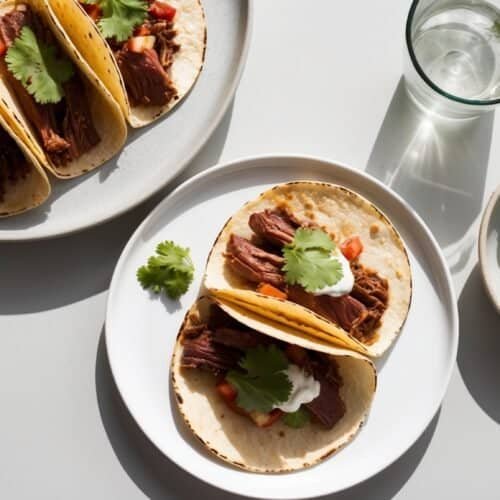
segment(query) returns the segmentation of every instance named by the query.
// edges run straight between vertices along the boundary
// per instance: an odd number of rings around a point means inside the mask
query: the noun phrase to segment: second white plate
[[[233,97],[244,65],[249,44],[252,19],[252,0],[203,0],[207,21],[207,52],[203,71],[189,95],[167,116],[147,127],[137,130],[129,130],[129,138],[123,151],[105,165],[89,174],[73,180],[65,181],[51,180],[53,187],[51,198],[39,208],[21,215],[0,221],[0,241],[33,240],[58,236],[81,230],[113,218],[143,201],[164,186],[182,170],[208,139],[224,115]]]
[[[206,171],[186,182],[160,204],[136,231],[123,252],[115,271],[109,296],[106,324],[106,343],[112,371],[123,400],[140,427],[149,438],[167,457],[198,478],[220,488],[246,496],[266,498],[305,498],[333,493],[363,481],[383,469],[403,454],[422,433],[438,409],[449,381],[456,356],[458,340],[458,318],[455,299],[448,270],[434,238],[418,216],[396,195],[382,184],[363,173],[323,160],[295,157],[264,157],[238,161]],[[389,355],[378,361],[379,381],[373,407],[366,425],[350,445],[318,466],[292,474],[278,475],[257,475],[234,469],[213,457],[193,437],[179,416],[169,381],[169,364],[177,332],[186,311],[196,298],[201,282],[205,262],[213,241],[226,220],[244,203],[272,185],[299,179],[309,179],[337,183],[353,189],[368,198],[387,214],[400,232],[408,248],[413,271],[414,289],[412,305],[404,330]],[[168,238],[190,248],[196,268],[196,281],[179,303],[152,297],[138,285],[135,271],[152,254],[157,243]]]

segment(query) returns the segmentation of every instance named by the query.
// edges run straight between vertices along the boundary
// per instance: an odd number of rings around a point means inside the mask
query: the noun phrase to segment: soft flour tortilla
[[[40,205],[49,197],[51,190],[50,184],[46,175],[38,161],[27,147],[14,133],[2,114],[0,112],[0,128],[3,128],[15,141],[31,167],[25,178],[17,180],[15,184],[11,185],[7,185],[7,189],[3,201],[0,202],[0,217],[7,217],[22,213]]]
[[[79,176],[100,166],[116,154],[124,145],[127,135],[126,123],[118,105],[92,70],[84,60],[70,40],[65,35],[59,22],[49,13],[43,0],[32,0],[20,1],[8,0],[0,3],[0,15],[7,13],[13,9],[16,4],[27,4],[44,20],[45,26],[53,32],[61,48],[71,59],[80,73],[87,91],[88,102],[96,129],[101,139],[99,143],[88,152],[77,159],[63,166],[53,165],[44,151],[35,131],[24,114],[13,91],[9,87],[5,79],[0,79],[0,107],[15,132],[31,149],[41,164],[59,178],[71,178]]]
[[[179,409],[188,426],[200,441],[213,453],[223,460],[248,471],[266,473],[282,473],[309,467],[327,458],[347,444],[355,435],[360,428],[369,410],[376,387],[376,373],[372,362],[359,354],[341,349],[319,341],[311,341],[305,336],[299,337],[289,332],[286,327],[269,322],[263,323],[260,318],[239,308],[232,308],[231,313],[238,320],[245,318],[245,323],[254,328],[277,339],[331,355],[337,363],[344,382],[340,392],[346,407],[346,414],[330,431],[313,422],[300,429],[292,429],[279,421],[269,428],[259,428],[246,417],[237,414],[228,408],[216,391],[216,376],[196,369],[185,369],[180,366],[183,347],[181,342],[184,328],[207,318],[211,301],[202,297],[187,314],[178,337],[171,368],[172,381]]]
[[[175,55],[173,64],[169,71],[169,75],[178,93],[178,99],[174,99],[165,106],[137,106],[131,107],[122,76],[112,51],[96,25],[80,6],[78,0],[45,0],[48,6],[61,23],[67,33],[82,55],[117,101],[132,127],[142,127],[152,122],[169,111],[184,98],[196,81],[202,69],[205,55],[206,41],[206,23],[203,8],[199,0],[169,0],[169,4],[177,9],[176,16],[174,20],[177,33],[175,40],[182,47]]]
[[[300,181],[277,186],[261,195],[257,200],[249,202],[228,221],[216,241],[209,257],[206,270],[205,285],[215,296],[227,303],[253,311],[265,319],[272,320],[321,339],[373,356],[379,356],[386,351],[395,339],[406,319],[410,304],[412,291],[411,270],[406,250],[400,236],[387,218],[370,202],[356,193],[338,185],[309,181]],[[374,270],[389,281],[389,300],[387,309],[382,317],[381,324],[370,344],[362,344],[340,327],[306,308],[290,301],[269,297],[255,292],[255,286],[233,273],[226,264],[224,253],[231,233],[251,239],[253,233],[248,224],[249,217],[252,213],[278,207],[286,208],[301,221],[313,223],[322,227],[339,243],[351,235],[360,235],[364,249],[358,261],[366,267]]]

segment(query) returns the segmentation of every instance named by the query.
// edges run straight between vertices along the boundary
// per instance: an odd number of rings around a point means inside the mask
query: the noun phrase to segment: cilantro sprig
[[[81,0],[82,3],[98,5],[102,11],[102,16],[98,22],[98,26],[104,37],[108,39],[113,38],[118,42],[126,41],[133,34],[134,28],[140,25],[146,20],[148,8],[148,1],[140,0]]]
[[[140,284],[146,289],[150,289],[157,294],[163,291],[172,299],[177,299],[187,291],[194,278],[194,266],[190,256],[190,250],[177,245],[172,241],[165,241],[157,245],[155,256],[151,256],[148,260],[147,265],[140,267],[137,272],[137,278]]]
[[[283,269],[287,283],[292,285],[299,284],[308,292],[313,292],[335,284],[343,277],[343,271],[340,262],[331,254],[335,249],[335,244],[326,232],[318,228],[298,228],[292,242],[284,246],[283,251],[285,262]]]
[[[305,426],[310,420],[310,414],[307,409],[302,406],[296,411],[290,413],[286,413],[282,418],[283,423],[290,427],[295,428],[301,428]]]
[[[292,391],[292,384],[285,372],[288,365],[288,361],[284,353],[272,343],[269,347],[261,346],[248,350],[239,364],[245,372],[233,370],[228,372],[226,379],[237,391],[236,405],[247,411],[256,411],[266,413],[270,412],[274,406],[287,401]]]
[[[20,82],[39,104],[58,103],[64,96],[62,85],[74,75],[74,67],[70,60],[65,57],[59,57],[55,46],[45,44],[37,39],[35,33],[26,25],[9,48],[6,54],[5,59],[8,68],[15,78]]]

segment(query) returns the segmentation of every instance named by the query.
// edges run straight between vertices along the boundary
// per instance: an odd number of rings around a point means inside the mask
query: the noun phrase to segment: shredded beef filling
[[[58,166],[63,166],[76,159],[91,149],[101,141],[95,127],[89,109],[86,91],[80,76],[76,73],[64,86],[65,97],[58,104],[40,104],[29,94],[21,83],[11,74],[2,58],[0,68],[14,92],[23,111],[41,142],[52,163]],[[0,36],[7,47],[11,45],[24,26],[29,26],[34,32],[38,39],[49,45],[57,45],[55,38],[49,30],[44,27],[41,21],[31,9],[25,5],[19,4],[16,9],[0,17]]]
[[[351,266],[355,280],[355,284],[350,294],[338,298],[325,295],[316,296],[307,292],[301,286],[290,286],[286,287],[289,300],[301,305],[328,319],[341,327],[360,341],[369,342],[373,339],[373,335],[380,323],[381,317],[387,308],[388,298],[388,282],[373,271],[364,268],[361,264],[354,262]],[[284,262],[281,257],[265,251],[249,241],[233,234],[227,246],[226,262],[235,273],[253,283],[268,283],[281,288],[286,288],[282,270]],[[283,210],[267,210],[250,214],[249,225],[262,243],[280,248],[293,240],[294,233],[300,224],[294,217]]]
[[[320,384],[320,393],[318,397],[305,405],[315,420],[328,429],[332,428],[343,416],[347,410],[340,394],[340,389],[343,383],[336,361],[324,354],[310,351],[298,346],[281,342],[248,328],[230,317],[219,308],[214,306],[211,310],[208,323],[191,324],[183,329],[183,353],[181,363],[183,368],[199,369],[211,372],[217,376],[224,376],[228,370],[235,369],[245,350],[262,345],[274,344],[285,352],[290,362],[296,364],[314,377]]]
[[[137,30],[149,32],[155,39],[154,49],[146,49],[139,52],[131,50],[128,42],[118,43],[114,40],[108,40],[113,50],[125,84],[130,101],[133,106],[144,105],[164,106],[177,97],[177,91],[168,73],[174,59],[175,54],[179,51],[180,47],[175,41],[176,33],[173,22],[149,19]]]
[[[277,255],[263,250],[246,239],[232,234],[228,243],[225,256],[228,264],[234,272],[253,283],[260,283],[265,282],[277,287],[283,287],[285,283],[281,269],[284,264],[284,259]]]
[[[281,247],[293,241],[294,235],[298,225],[288,217],[286,213],[282,211],[277,211],[265,210],[264,212],[250,214],[249,223],[250,228],[260,237],[271,244]]]
[[[5,200],[5,196],[9,186],[13,186],[28,175],[30,167],[29,164],[21,150],[16,143],[4,129],[0,128],[0,204]]]

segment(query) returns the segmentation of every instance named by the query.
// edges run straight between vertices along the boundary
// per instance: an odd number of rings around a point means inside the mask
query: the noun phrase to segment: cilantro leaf
[[[335,244],[328,234],[324,231],[320,229],[300,228],[295,232],[293,244],[296,249],[300,250],[321,249],[330,252],[335,249]]]
[[[296,411],[291,413],[287,413],[282,417],[282,421],[288,426],[294,428],[300,428],[305,426],[310,420],[310,415],[307,409],[302,406]]]
[[[242,373],[233,369],[227,374],[226,379],[237,391],[236,405],[247,411],[256,411],[267,413],[276,405],[287,401],[292,391],[292,384],[284,370],[288,367],[288,362],[284,354],[276,346],[272,345],[268,347],[261,346],[248,350],[244,358],[240,361],[240,365],[247,373]]]
[[[30,27],[26,26],[21,29],[20,36],[16,38],[6,53],[5,59],[9,70],[13,75],[40,104],[55,103],[59,102],[64,96],[62,84],[68,81],[74,74],[74,68],[70,60],[65,57],[57,57],[57,47],[39,42]]]
[[[292,285],[297,284],[301,285],[306,291],[313,292],[335,284],[343,277],[343,270],[339,260],[332,255],[335,245],[327,233],[320,229],[315,229],[299,228],[295,234],[294,239],[291,243],[284,246],[283,251],[285,262],[283,269],[287,283]]]
[[[140,0],[83,0],[83,3],[90,4],[97,4],[102,10],[102,17],[98,22],[98,26],[104,37],[108,39],[113,38],[118,42],[126,41],[133,34],[134,28],[140,25],[146,20],[148,8],[148,1]]]
[[[184,248],[177,245],[171,241],[166,241],[159,244],[156,249],[156,255],[149,258],[147,264],[140,267],[137,271],[137,279],[144,289],[150,289],[157,294],[163,291],[172,299],[177,299],[187,291],[194,278],[194,266],[190,257],[190,252],[188,248]]]
[[[246,355],[239,363],[242,368],[247,371],[249,376],[266,376],[284,370],[288,367],[288,361],[284,353],[279,348],[272,344],[271,344],[267,350],[265,346],[261,345],[247,351]]]

